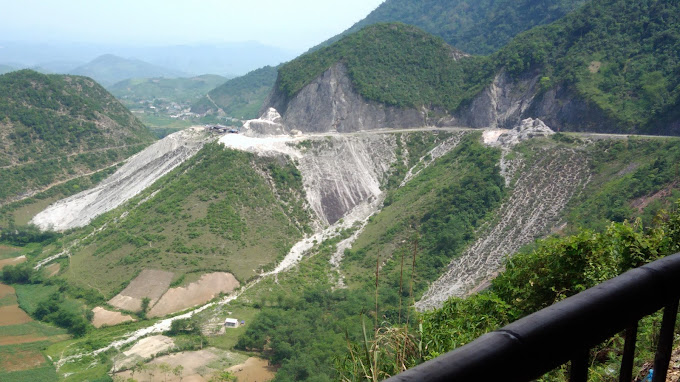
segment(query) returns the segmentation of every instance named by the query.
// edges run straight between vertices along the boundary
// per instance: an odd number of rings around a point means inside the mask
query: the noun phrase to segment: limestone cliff
[[[298,130],[304,132],[348,132],[384,128],[398,128],[423,126],[427,124],[425,111],[410,109],[403,109],[365,100],[355,90],[343,64],[337,63],[305,87],[290,99],[281,94],[275,89],[270,95],[261,112],[262,116],[271,108],[276,109],[282,117],[281,121],[287,130]]]

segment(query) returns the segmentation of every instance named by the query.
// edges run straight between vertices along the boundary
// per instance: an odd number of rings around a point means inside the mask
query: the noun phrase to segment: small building
[[[239,327],[239,322],[237,319],[231,318],[226,318],[224,324],[225,327],[228,328],[235,328]]]

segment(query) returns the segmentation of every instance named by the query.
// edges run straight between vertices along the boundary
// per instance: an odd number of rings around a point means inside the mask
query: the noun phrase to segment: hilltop
[[[273,94],[263,108],[275,107],[291,128],[308,129],[299,115],[315,99],[320,99],[330,76],[334,83],[342,83],[345,76],[351,84],[344,88],[366,100],[397,109],[379,112],[404,114],[410,108],[411,121],[422,124],[512,127],[524,118],[540,118],[556,130],[565,130],[677,134],[680,127],[680,79],[676,74],[680,65],[674,57],[680,46],[680,6],[676,3],[640,3],[630,0],[594,0],[552,24],[538,27],[517,36],[506,46],[492,55],[464,57],[441,40],[404,24],[381,24],[370,26],[331,45],[287,63],[280,68]],[[331,129],[341,121],[336,119],[316,129]],[[361,117],[365,119],[379,119],[374,112]],[[330,106],[318,104],[315,108],[329,111]],[[353,129],[381,127],[364,125]],[[350,110],[358,104],[346,105]]]
[[[123,160],[152,142],[153,138],[145,127],[119,102],[103,88],[91,79],[77,76],[47,75],[28,70],[22,70],[0,75],[0,133],[0,169],[0,204],[15,199],[21,199],[55,184],[103,169]]]
[[[498,0],[494,1],[434,0],[415,1],[411,0],[389,0],[384,2],[366,17],[347,30],[312,49],[313,50],[329,45],[372,24],[392,22],[399,22],[415,26],[429,33],[442,38],[449,44],[467,53],[480,55],[492,53],[506,45],[515,35],[539,25],[547,24],[559,19],[580,6],[588,0]]]
[[[106,54],[98,57],[89,62],[70,71],[70,74],[86,76],[93,78],[104,86],[112,85],[123,80],[133,78],[144,78],[165,77],[169,78],[186,77],[186,74],[177,70],[166,68],[135,59],[128,59],[110,54]]]
[[[232,79],[210,91],[206,95],[192,105],[191,111],[200,114],[218,114],[222,112],[228,116],[240,119],[253,119],[257,117],[259,110],[273,86],[276,80],[277,74],[277,67],[266,66],[265,67],[252,71],[243,76]]]
[[[141,101],[148,101],[156,99],[164,99],[175,102],[182,103],[191,103],[202,96],[215,87],[227,81],[227,78],[217,75],[202,75],[188,78],[132,78],[124,80],[107,87],[112,94],[126,103],[132,104]]]

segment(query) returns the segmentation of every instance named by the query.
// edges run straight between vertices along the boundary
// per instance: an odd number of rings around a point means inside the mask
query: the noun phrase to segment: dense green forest
[[[539,25],[547,24],[556,21],[588,0],[480,0],[476,1],[454,0],[427,0],[423,1],[403,0],[387,0],[365,18],[341,34],[323,43],[319,47],[329,45],[343,37],[372,24],[391,22],[400,22],[415,26],[433,35],[441,37],[449,44],[467,53],[481,55],[492,53],[506,45],[515,35]]]
[[[552,24],[534,28],[517,36],[503,48],[490,56],[475,56],[454,61],[450,57],[452,49],[439,39],[426,36],[415,28],[399,24],[382,24],[370,26],[344,38],[332,45],[301,57],[282,66],[275,86],[285,97],[291,97],[311,81],[337,62],[345,64],[357,91],[367,99],[402,107],[419,107],[440,108],[454,112],[488,85],[499,71],[504,71],[512,77],[528,74],[540,78],[540,96],[551,90],[567,90],[568,97],[579,99],[600,112],[619,131],[660,132],[679,118],[680,80],[677,53],[680,49],[680,5],[676,2],[620,0],[593,0]],[[594,128],[585,115],[581,129]]]
[[[210,91],[207,96],[202,98],[193,105],[191,111],[197,113],[202,114],[207,112],[216,113],[218,112],[217,108],[221,109],[227,116],[240,119],[253,119],[259,117],[258,113],[267,96],[268,96],[276,80],[277,74],[277,67],[266,66],[252,71],[243,76],[232,79],[226,82],[220,86]]]
[[[23,70],[0,75],[0,134],[4,137],[0,142],[0,183],[4,184],[0,189],[0,202],[35,189],[41,189],[55,183],[76,177],[80,174],[95,172],[123,160],[152,142],[153,138],[145,127],[121,104],[102,87],[88,78],[73,76],[45,75],[29,70]]]
[[[287,97],[292,97],[311,81],[336,63],[341,62],[345,64],[356,90],[363,96],[368,99],[399,107],[417,107],[424,105],[451,110],[456,109],[464,99],[472,97],[486,85],[493,71],[491,65],[487,62],[480,68],[477,60],[469,59],[453,60],[461,54],[441,39],[428,34],[412,26],[397,23],[372,25],[343,39],[337,43],[313,53],[304,55],[280,67],[275,89]]]

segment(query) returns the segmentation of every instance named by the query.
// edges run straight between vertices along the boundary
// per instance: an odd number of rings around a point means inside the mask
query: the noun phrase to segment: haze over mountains
[[[46,43],[42,44],[5,41],[0,43],[0,64],[6,64],[18,68],[42,67],[55,73],[65,73],[100,56],[110,54],[126,58],[132,58],[172,70],[190,75],[215,74],[226,76],[242,75],[250,71],[266,65],[275,65],[293,58],[294,54],[288,51],[254,42],[211,44],[152,46],[121,45],[82,43]],[[68,67],[64,62],[72,66]]]
[[[0,75],[0,261],[13,261],[0,276],[12,288],[0,290],[0,309],[12,309],[24,321],[9,324],[0,317],[0,380],[73,381],[123,379],[156,380],[157,369],[173,380],[206,380],[240,370],[254,354],[275,370],[274,381],[378,380],[456,348],[481,335],[636,266],[680,250],[680,148],[680,5],[670,1],[610,0],[387,0],[354,29],[289,61],[262,66],[234,79],[207,74],[183,78],[125,79],[105,88],[90,78],[73,75],[45,75],[26,69]],[[121,76],[191,74],[193,50],[176,47],[150,60],[134,53],[100,57],[80,71],[105,83]],[[651,349],[659,319],[641,320],[638,349]],[[597,352],[589,367],[607,377],[620,361]],[[638,352],[635,368],[645,371],[653,352]],[[244,327],[225,329],[225,318],[247,321]],[[550,375],[558,382],[568,380],[561,369]],[[166,129],[154,138],[152,122]],[[37,360],[26,363],[15,354]]]

